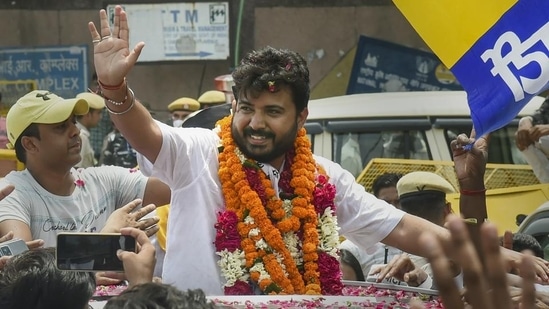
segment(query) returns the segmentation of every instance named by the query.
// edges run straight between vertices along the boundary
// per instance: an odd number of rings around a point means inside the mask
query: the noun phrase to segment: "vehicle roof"
[[[465,91],[416,91],[412,92],[396,92],[370,93],[347,95],[311,100],[309,102],[309,113],[308,120],[323,119],[345,119],[371,117],[390,117],[439,116],[458,116],[462,117],[471,115],[470,114]],[[536,111],[544,100],[544,97],[536,96],[520,111],[519,116],[531,115]]]

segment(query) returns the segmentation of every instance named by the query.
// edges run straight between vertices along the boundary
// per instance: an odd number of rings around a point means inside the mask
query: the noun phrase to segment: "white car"
[[[370,93],[340,96],[309,101],[309,115],[306,127],[313,145],[314,153],[336,161],[357,176],[372,158],[427,159],[425,160],[452,161],[449,143],[458,134],[471,132],[472,122],[465,92],[461,91],[429,91],[423,92]],[[515,144],[514,137],[520,116],[532,115],[545,99],[538,96],[531,100],[515,119],[505,127],[494,132],[491,136],[488,163],[526,164]]]

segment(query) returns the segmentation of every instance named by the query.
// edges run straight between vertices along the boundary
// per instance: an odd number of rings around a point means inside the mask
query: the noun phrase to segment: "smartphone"
[[[12,256],[28,251],[28,248],[25,241],[20,239],[13,239],[8,241],[0,243],[0,256]]]
[[[57,235],[56,262],[57,268],[61,270],[90,271],[123,271],[123,265],[117,255],[117,250],[122,250],[136,252],[136,242],[133,237],[122,235],[118,233],[61,233]]]

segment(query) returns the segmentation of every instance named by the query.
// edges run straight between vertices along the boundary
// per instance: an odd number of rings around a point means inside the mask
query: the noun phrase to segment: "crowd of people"
[[[130,288],[110,299],[104,308],[140,308],[153,303],[159,308],[211,308],[204,295],[298,294],[340,295],[343,287],[342,279],[362,280],[375,272],[378,282],[389,276],[418,287],[438,289],[446,308],[464,308],[466,303],[474,308],[510,308],[518,302],[525,309],[544,304],[544,284],[549,283],[549,264],[537,254],[538,248],[517,246],[501,246],[495,227],[487,221],[484,179],[489,136],[460,135],[450,144],[459,185],[461,218],[453,214],[445,196],[457,189],[434,173],[388,174],[375,181],[372,195],[356,182],[354,176],[338,164],[313,154],[304,127],[309,111],[309,70],[303,57],[293,51],[268,47],[248,53],[232,74],[235,85],[231,113],[218,121],[216,127],[184,127],[182,119],[209,104],[221,103],[219,93],[207,93],[197,99],[181,98],[170,104],[173,127],[154,119],[125,79],[145,45],[141,42],[130,50],[127,14],[117,5],[111,25],[104,10],[100,11],[100,27],[89,23],[98,88],[97,93],[65,100],[44,89],[30,92],[16,102],[5,117],[9,145],[27,169],[9,174],[0,181],[0,242],[16,237],[26,241],[30,251],[0,261],[0,307],[5,308],[85,308],[97,284],[118,284],[127,279]],[[112,232],[135,237],[140,249],[136,252],[118,251],[125,273],[90,273],[59,270],[55,266],[55,239],[59,232]],[[135,153],[139,169],[84,164],[84,143],[90,129],[99,122],[105,108],[119,137],[128,143],[126,151]],[[158,206],[164,220],[163,231],[159,233]],[[163,283],[154,282],[155,268]],[[373,264],[386,265],[372,270]],[[462,299],[461,288],[467,289]]]

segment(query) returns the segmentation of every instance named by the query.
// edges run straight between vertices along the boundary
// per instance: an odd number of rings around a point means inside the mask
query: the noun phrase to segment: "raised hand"
[[[143,219],[145,216],[155,210],[156,206],[152,204],[145,206],[138,210],[134,210],[143,202],[139,199],[137,199],[114,211],[109,217],[104,228],[100,231],[104,233],[110,232],[113,233],[118,233],[123,228],[128,227],[132,227],[143,230],[149,236],[154,235],[158,230],[157,224],[160,220],[157,216]]]
[[[482,250],[486,261],[484,268],[480,261],[466,229],[464,222],[458,216],[450,215],[448,221],[448,227],[452,236],[452,245],[457,251],[456,260],[462,267],[464,275],[464,283],[466,290],[465,298],[468,305],[464,304],[461,293],[455,283],[449,266],[450,262],[435,236],[428,234],[422,235],[420,239],[431,263],[435,279],[441,296],[446,309],[474,308],[479,309],[501,309],[514,308],[507,282],[505,265],[502,259],[496,227],[492,224],[488,223],[483,224],[481,230]],[[520,300],[520,308],[534,308],[535,299],[534,276],[534,268],[531,258],[526,256],[520,262],[521,275],[523,279],[522,284],[522,296]],[[415,304],[412,308],[422,308]]]
[[[121,85],[129,72],[135,64],[144,46],[143,42],[138,42],[131,52],[129,46],[129,27],[126,13],[120,6],[116,6],[114,12],[114,20],[111,33],[111,27],[105,10],[100,10],[100,30],[98,31],[94,23],[90,21],[88,25],[94,47],[94,63],[98,79],[103,85]]]
[[[461,189],[466,190],[478,190],[484,188],[484,175],[487,161],[489,136],[484,136],[476,139],[474,128],[468,138],[466,134],[460,134],[456,139],[451,142],[451,147],[453,155],[455,170]]]

